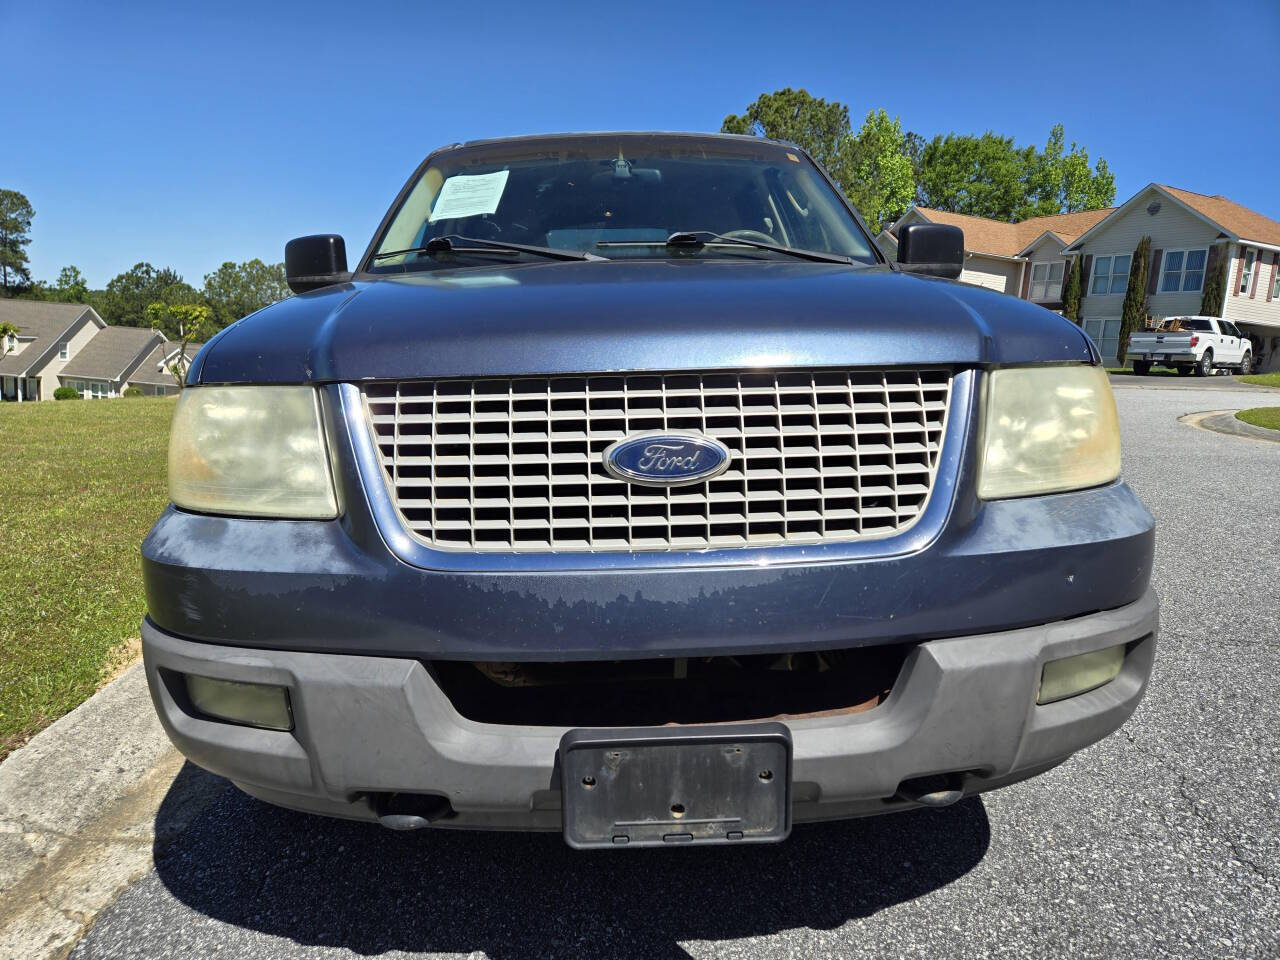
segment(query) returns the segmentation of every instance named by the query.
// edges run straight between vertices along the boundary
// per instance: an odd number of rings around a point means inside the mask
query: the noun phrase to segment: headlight
[[[978,492],[983,499],[1009,498],[1085,488],[1110,482],[1119,476],[1121,459],[1118,423],[1114,399],[1104,368],[1081,365],[1000,369],[988,375],[984,441]]]
[[[168,460],[170,497],[176,506],[205,513],[301,519],[332,519],[338,515],[315,389],[305,386],[234,386],[230,387],[195,387],[183,389],[173,421]]]

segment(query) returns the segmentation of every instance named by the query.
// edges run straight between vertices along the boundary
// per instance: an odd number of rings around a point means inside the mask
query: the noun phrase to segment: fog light
[[[1097,688],[1115,679],[1122,667],[1125,650],[1125,645],[1117,645],[1100,650],[1052,661],[1044,665],[1037,704],[1046,704],[1076,696]]]
[[[279,686],[223,680],[188,674],[185,678],[187,692],[193,706],[201,713],[214,718],[260,728],[287,731],[294,727],[287,690]]]

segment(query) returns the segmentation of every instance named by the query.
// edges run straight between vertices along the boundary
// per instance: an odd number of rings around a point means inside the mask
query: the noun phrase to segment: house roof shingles
[[[21,354],[9,354],[0,360],[0,375],[11,376],[20,376],[52,346],[53,342],[74,325],[84,313],[90,309],[87,305],[18,300],[0,299],[0,322],[12,322],[18,329],[19,340],[32,338],[34,342],[30,343]]]
[[[166,357],[177,352],[180,347],[179,342],[167,341],[155,346],[130,378],[130,383],[160,386],[177,386],[177,380],[172,374],[159,368]],[[204,344],[192,342],[187,344],[186,353],[187,359],[194,358]]]
[[[1196,193],[1165,185],[1160,185],[1162,189],[1216,224],[1243,240],[1280,246],[1280,223],[1220,195],[1210,196]]]
[[[1016,257],[1047,231],[1055,234],[1066,244],[1072,243],[1075,239],[1100,222],[1115,209],[1109,208],[1032,218],[1016,223],[1010,223],[916,206],[915,211],[929,222],[959,226],[965,233],[965,249],[974,252],[1009,258]]]
[[[156,338],[162,336],[155,331],[147,328],[119,326],[107,326],[98,332],[62,369],[60,376],[111,381],[117,380],[136,360],[142,351],[148,349]]]

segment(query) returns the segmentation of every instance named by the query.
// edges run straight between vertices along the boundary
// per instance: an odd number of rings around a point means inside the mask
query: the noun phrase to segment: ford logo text
[[[730,464],[730,452],[725,445],[709,437],[697,434],[667,433],[648,433],[625,438],[614,443],[604,451],[604,467],[610,475],[628,482],[647,485],[666,486],[689,484],[708,480],[724,472]]]

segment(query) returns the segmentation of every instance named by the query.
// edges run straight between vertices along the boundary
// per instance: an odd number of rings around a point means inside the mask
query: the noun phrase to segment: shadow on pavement
[[[390,950],[462,952],[482,951],[493,960],[605,953],[624,956],[687,957],[680,941],[733,939],[766,935],[789,929],[829,929],[927,893],[956,880],[980,862],[990,843],[989,823],[982,802],[974,797],[944,811],[916,811],[846,822],[797,826],[785,844],[739,848],[575,853],[556,834],[505,834],[432,830],[398,834],[379,827],[303,815],[265,805],[188,763],[177,777],[157,815],[155,863],[161,881],[179,902],[216,920],[309,945],[343,947],[366,956]],[[171,816],[182,818],[188,794],[212,791],[217,796],[179,832],[167,828]]]

